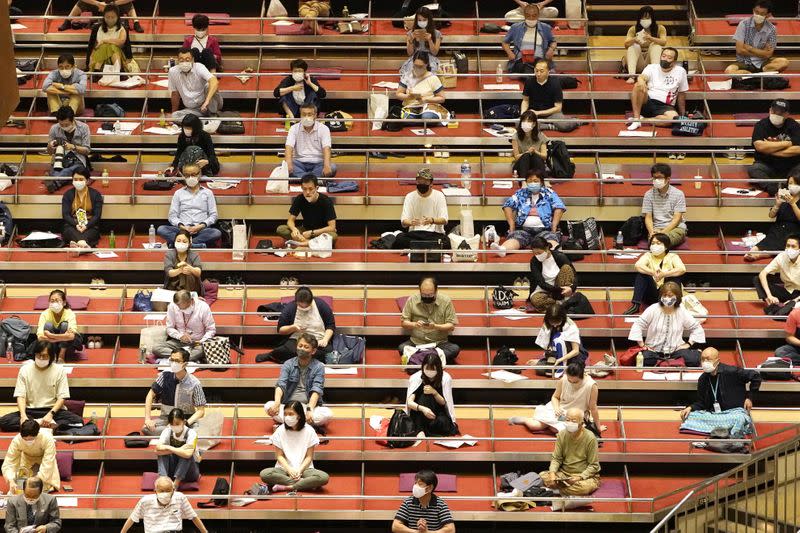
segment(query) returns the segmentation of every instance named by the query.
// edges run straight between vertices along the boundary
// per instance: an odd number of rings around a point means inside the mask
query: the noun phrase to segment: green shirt
[[[599,475],[600,469],[598,450],[598,445],[595,435],[584,428],[579,435],[575,437],[565,430],[558,433],[556,445],[549,468],[551,472],[563,472],[570,475],[578,475],[583,479],[590,479]]]
[[[402,312],[402,319],[409,322],[426,321],[436,324],[452,323],[456,325],[458,321],[453,304],[449,296],[437,292],[435,303],[429,304],[422,303],[420,294],[417,293],[408,298]],[[412,328],[411,341],[416,345],[434,342],[439,343],[448,340],[448,333],[434,329],[420,328]]]

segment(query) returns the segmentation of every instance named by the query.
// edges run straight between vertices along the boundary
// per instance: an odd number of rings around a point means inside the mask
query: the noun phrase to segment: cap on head
[[[788,101],[784,99],[780,98],[773,101],[769,110],[782,113],[790,113],[790,105]]]
[[[433,180],[433,176],[432,171],[428,168],[424,168],[419,170],[416,177],[421,178],[427,180]]]

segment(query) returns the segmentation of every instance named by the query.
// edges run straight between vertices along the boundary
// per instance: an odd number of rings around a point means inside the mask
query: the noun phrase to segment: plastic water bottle
[[[105,167],[102,172],[101,179],[101,183],[103,187],[108,187],[110,182],[109,179],[109,173],[108,171]]]
[[[110,232],[109,239],[109,246],[112,250],[116,248],[116,240],[114,231],[113,230]]]
[[[113,125],[113,133],[116,135],[120,135],[122,131],[122,129],[121,123],[118,119]]]
[[[636,367],[641,370],[637,370],[637,372],[643,372],[642,368],[643,368],[644,364],[643,357],[643,351],[641,351],[637,354],[636,359]]]
[[[471,176],[471,166],[468,160],[464,160],[461,166],[461,183],[463,188],[468,189],[470,188]]]
[[[745,238],[748,239],[752,237],[753,235],[753,233],[751,229],[748,229],[746,233],[746,234]]]
[[[167,126],[167,122],[165,113],[163,107],[160,111],[159,122],[159,127],[166,128]]]
[[[503,63],[498,63],[496,70],[496,82],[498,83],[502,83],[503,81],[503,76],[504,70],[502,64]]]
[[[13,348],[12,341],[9,340],[7,344],[7,348],[6,353],[7,362],[12,362],[14,358],[13,355]]]
[[[519,175],[517,170],[515,168],[512,173],[512,179],[515,183],[516,182],[519,180]]]
[[[619,249],[623,249],[624,247],[624,239],[622,231],[618,231],[618,233],[615,240],[615,248]]]
[[[153,248],[156,242],[156,232],[153,224],[151,224],[148,231],[148,241],[150,248]]]

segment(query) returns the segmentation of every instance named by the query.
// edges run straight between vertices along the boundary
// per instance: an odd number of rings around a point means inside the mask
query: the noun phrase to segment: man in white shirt
[[[175,292],[172,303],[168,305],[166,325],[167,340],[153,347],[153,353],[159,358],[169,358],[174,351],[182,348],[190,353],[190,360],[196,362],[204,358],[202,343],[216,336],[216,325],[209,306],[205,301],[198,299],[193,299],[191,293],[185,290]]]
[[[172,118],[174,123],[180,125],[187,114],[194,114],[200,116],[214,115],[221,111],[223,103],[222,95],[218,93],[219,83],[216,77],[203,65],[194,61],[194,57],[190,48],[181,48],[178,53],[176,65],[170,68],[168,75],[168,86],[171,96],[171,102]],[[184,109],[179,110],[182,102]]]
[[[449,248],[445,233],[444,227],[448,222],[448,213],[446,199],[441,191],[433,189],[433,175],[430,169],[422,168],[416,176],[416,190],[409,193],[405,196],[401,217],[401,225],[408,230],[404,233],[398,234],[392,245],[392,249],[409,249],[412,241],[436,241],[441,239],[445,246]]]
[[[659,65],[649,64],[639,76],[631,94],[631,99],[633,114],[628,130],[635,130],[641,127],[642,118],[651,118],[654,125],[658,127],[671,127],[673,119],[678,116],[685,116],[686,112],[685,103],[685,97],[688,90],[688,78],[685,69],[677,64],[678,54],[677,48],[665,47],[662,52]]]
[[[155,483],[155,494],[146,495],[139,501],[121,529],[121,533],[127,533],[133,525],[143,520],[145,533],[154,533],[182,531],[184,519],[191,520],[197,529],[202,533],[207,533],[207,529],[192,507],[183,493],[176,491],[172,481],[166,475],[157,479]]]
[[[293,125],[289,130],[285,144],[285,161],[291,176],[300,177],[311,174],[318,178],[336,176],[336,167],[331,161],[331,148],[332,144],[330,130],[327,125],[320,123],[316,121],[317,109],[313,104],[303,104],[300,108],[300,122]]]

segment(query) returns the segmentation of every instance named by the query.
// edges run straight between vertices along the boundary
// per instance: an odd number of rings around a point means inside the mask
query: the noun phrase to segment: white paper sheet
[[[483,131],[495,137],[504,138],[512,137],[514,133],[508,130],[497,131],[490,128],[484,128]]]
[[[466,434],[461,436],[464,438],[461,440],[446,440],[434,441],[434,445],[435,444],[448,448],[455,449],[465,446],[473,446],[477,445],[478,441],[476,440],[472,440],[474,437],[470,435]]]
[[[708,81],[707,84],[710,90],[714,91],[718,91],[731,90],[732,88],[732,80],[731,79],[723,81]]]
[[[147,322],[157,322],[164,321],[166,318],[166,314],[147,314],[149,315],[145,315],[144,320]]]
[[[169,79],[162,79],[155,81],[151,81],[150,83],[164,88],[168,88],[169,83]]]
[[[206,185],[209,189],[216,190],[226,190],[230,189],[235,188],[240,184],[240,180],[225,180],[218,179],[206,183]]]
[[[126,80],[122,81],[118,81],[112,82],[109,86],[126,89],[137,87],[146,84],[145,79],[140,76],[129,76]]]
[[[243,507],[253,503],[258,500],[255,498],[244,497],[235,498],[230,500],[231,507]]]
[[[649,371],[645,371],[642,375],[642,379],[649,381],[666,381],[666,374]]]
[[[100,135],[129,135],[141,125],[139,123],[121,122],[119,124],[119,131],[115,132],[114,130],[106,130],[99,127],[97,128],[96,133]]]
[[[498,181],[493,181],[492,183],[492,187],[496,189],[512,189],[513,187],[513,182],[510,180],[500,180]]]
[[[75,367],[69,366],[63,366],[63,367],[65,374],[70,375],[72,372],[74,368]]]
[[[50,232],[33,231],[21,240],[23,241],[28,241],[43,240],[55,238],[58,238],[58,236]]]
[[[602,180],[612,182],[610,181],[621,182],[624,180],[624,176],[613,173],[602,173],[600,177],[601,177]],[[597,176],[596,172],[594,176]]]
[[[382,420],[385,418],[379,415],[372,415],[369,420],[369,424],[372,429],[378,432],[381,428]]]
[[[333,368],[326,366],[325,369],[325,375],[358,375],[358,368],[354,367],[338,368]]]
[[[737,196],[747,196],[745,197],[757,196],[762,191],[756,190],[744,189],[731,187],[727,187],[722,189],[721,193],[725,194]],[[739,192],[741,191],[748,191],[746,192]]]
[[[78,507],[78,498],[76,497],[58,496],[56,497],[59,507],[63,508],[64,507]]]
[[[637,317],[626,317],[624,320],[625,323],[633,323],[639,318]]]
[[[262,439],[259,439],[255,441],[255,443],[260,444],[267,445],[271,445],[272,443],[271,439],[271,435],[264,435]]]
[[[467,197],[471,196],[471,192],[469,190],[462,187],[447,187],[441,189],[442,193],[446,196],[461,197]]]
[[[528,318],[532,318],[532,316],[518,309],[510,308],[512,309],[499,310],[493,311],[493,314],[503,316],[507,319],[512,320],[520,320]]]
[[[154,126],[148,128],[143,131],[150,133],[161,135],[177,135],[180,131],[180,127],[173,124],[165,128]]]
[[[176,291],[169,290],[161,288],[157,288],[152,291],[151,302],[172,303]]]
[[[10,26],[11,30],[16,30],[27,29],[27,26],[24,25],[19,23],[11,23]]]
[[[651,130],[635,130],[631,131],[626,129],[622,130],[618,133],[618,136],[623,137],[655,137],[658,132]]]
[[[291,26],[295,24],[291,21],[287,20],[277,20],[271,24],[274,26]]]
[[[492,84],[484,84],[483,86],[484,90],[500,90],[498,91],[506,90],[521,91],[519,84],[511,83],[494,83]]]
[[[385,88],[385,89],[396,90],[400,87],[398,82],[383,81],[372,84],[374,87]]]
[[[523,380],[527,380],[528,378],[520,374],[518,374],[505,370],[497,370],[490,373],[483,373],[482,375],[490,377],[490,378],[502,381],[506,383],[511,383]]]
[[[411,129],[410,131],[414,134],[418,136],[433,135],[436,133],[432,130],[427,128],[421,128],[419,129]]]

